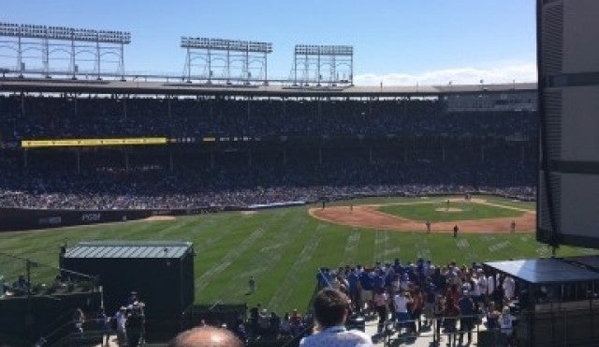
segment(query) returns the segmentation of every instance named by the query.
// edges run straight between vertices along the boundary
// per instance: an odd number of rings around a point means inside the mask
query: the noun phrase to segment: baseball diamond
[[[416,220],[383,212],[380,207],[397,205],[370,205],[348,206],[332,206],[325,209],[313,208],[309,209],[309,214],[317,219],[338,224],[369,229],[380,229],[410,232],[422,232],[427,230],[426,222],[437,219],[437,215],[445,213],[463,213],[461,208],[437,208],[431,203],[413,202],[415,203],[399,203],[398,205],[425,205],[431,209],[424,220]],[[534,211],[519,209],[518,213],[513,217],[482,218],[474,219],[461,219],[457,218],[452,221],[440,221],[431,223],[430,232],[439,233],[449,233],[457,222],[461,232],[470,233],[504,233],[511,232],[510,226],[512,222],[516,223],[518,230],[528,232],[534,231],[536,224],[536,216]],[[495,204],[492,204],[495,208],[513,210],[517,208]],[[477,204],[487,204],[485,199],[475,199],[470,203]],[[461,200],[452,199],[453,203]]]

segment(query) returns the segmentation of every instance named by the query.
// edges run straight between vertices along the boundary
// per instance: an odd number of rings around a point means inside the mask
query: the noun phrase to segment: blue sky
[[[412,85],[417,84],[478,83],[481,78],[487,83],[500,82],[527,82],[536,80],[536,47],[535,0],[505,0],[501,1],[479,0],[297,0],[186,0],[159,1],[155,0],[22,0],[18,1],[3,1],[0,13],[0,21],[12,23],[63,26],[94,29],[131,31],[133,41],[125,50],[126,71],[133,72],[182,74],[186,54],[179,46],[181,36],[209,37],[273,42],[274,51],[268,58],[269,76],[276,78],[289,78],[293,57],[293,47],[297,44],[348,44],[354,46],[355,57],[354,66],[356,84]]]

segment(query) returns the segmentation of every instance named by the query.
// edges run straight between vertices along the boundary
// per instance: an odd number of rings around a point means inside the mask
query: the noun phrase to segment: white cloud
[[[355,85],[379,85],[382,81],[384,86],[403,86],[424,85],[447,85],[451,81],[452,84],[478,84],[483,79],[485,84],[501,83],[524,82],[536,82],[537,78],[537,70],[535,62],[526,64],[497,66],[492,68],[473,68],[469,67],[429,71],[418,75],[399,73],[392,73],[380,75],[368,73],[360,74],[356,75],[354,79]]]

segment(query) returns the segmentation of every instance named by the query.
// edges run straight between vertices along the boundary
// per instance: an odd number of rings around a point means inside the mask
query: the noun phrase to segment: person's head
[[[333,326],[344,324],[349,312],[349,299],[345,294],[336,289],[326,288],[317,293],[314,299],[314,314],[317,321],[322,328],[327,328]]]
[[[233,333],[226,329],[207,326],[195,328],[182,332],[169,342],[168,347],[243,347],[244,343]]]

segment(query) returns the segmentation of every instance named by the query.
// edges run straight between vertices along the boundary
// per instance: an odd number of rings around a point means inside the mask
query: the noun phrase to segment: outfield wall
[[[169,215],[167,216],[190,215],[194,215],[204,213],[209,213],[218,211],[213,207],[207,206],[187,209],[134,209],[112,210],[67,210],[45,209],[7,208],[0,208],[0,219],[2,222],[0,225],[0,232],[5,231],[10,231],[34,229],[54,228],[67,226],[86,225],[144,219],[152,216]]]
[[[22,208],[0,208],[0,232],[50,228],[118,222],[143,219],[155,216],[177,216],[194,215],[224,211],[248,211],[298,206],[325,201],[329,202],[364,198],[385,197],[417,197],[421,195],[408,194],[404,192],[398,192],[394,194],[384,194],[378,195],[357,192],[353,194],[345,194],[326,196],[322,196],[316,201],[292,201],[277,203],[243,206],[208,206],[183,209],[131,209],[109,210],[40,209]],[[433,194],[429,194],[425,196],[438,197],[452,195],[462,195],[468,193],[475,195],[483,195],[496,196],[523,201],[533,201],[520,196],[477,191],[459,192],[452,192]]]
[[[214,213],[220,211],[236,211],[253,210],[305,205],[306,201],[294,201],[292,202],[278,203],[250,206],[206,206],[181,209],[135,209],[101,210],[85,209],[87,210],[62,209],[5,208],[0,207],[0,232],[7,231],[14,231],[35,229],[56,228],[60,227],[119,222],[144,219],[154,216],[176,216],[195,215],[209,213]]]
[[[64,209],[66,210],[52,209],[12,208],[0,208],[0,232],[50,228],[118,222],[143,219],[155,216],[175,216],[194,215],[224,211],[234,211],[253,210],[303,205],[307,203],[303,201],[295,201],[293,202],[277,203],[246,207],[244,206],[207,206],[182,209],[130,209],[108,210],[96,210],[88,209],[84,210]]]

